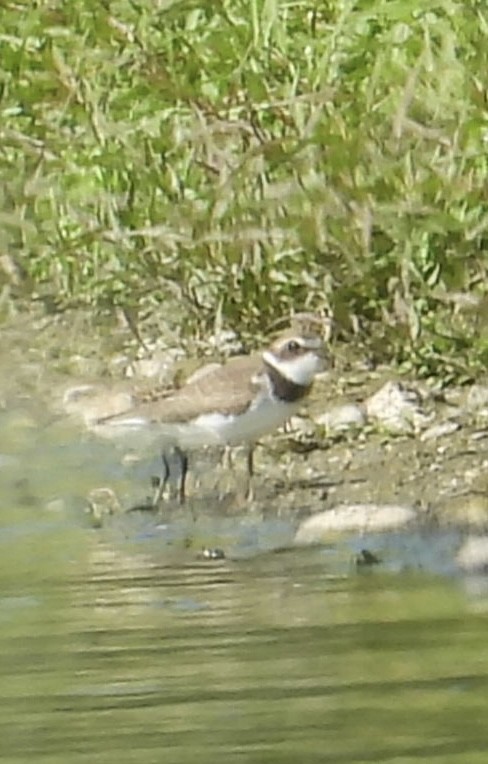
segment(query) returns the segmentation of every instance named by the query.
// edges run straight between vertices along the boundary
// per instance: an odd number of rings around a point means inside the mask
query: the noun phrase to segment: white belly
[[[206,444],[216,442],[220,444],[233,445],[252,442],[267,434],[272,432],[284,423],[297,410],[298,405],[271,400],[267,398],[239,416],[225,415],[216,413],[199,417],[193,424],[195,441],[199,438],[196,431],[201,430],[202,438],[206,432],[212,440]],[[183,434],[180,445],[188,447],[192,446],[190,432],[187,439]]]
[[[192,449],[210,445],[238,445],[244,443],[250,443],[275,430],[285,422],[297,409],[300,405],[276,401],[265,397],[244,413],[236,416],[216,413],[202,415],[188,423],[169,424],[162,422],[152,422],[142,417],[132,416],[118,417],[92,428],[101,436],[125,441],[126,445],[138,450],[145,450],[157,446],[164,447],[176,444],[185,449]]]

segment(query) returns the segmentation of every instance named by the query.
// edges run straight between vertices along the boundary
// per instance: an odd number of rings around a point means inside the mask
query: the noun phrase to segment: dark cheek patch
[[[277,399],[290,403],[298,401],[305,397],[311,389],[311,385],[300,385],[282,376],[280,372],[270,365],[266,364],[267,371],[271,382],[273,393]]]

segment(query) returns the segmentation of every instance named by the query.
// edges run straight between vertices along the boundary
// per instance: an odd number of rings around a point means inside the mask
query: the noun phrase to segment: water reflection
[[[280,762],[480,761],[488,741],[484,713],[488,705],[486,615],[469,604],[460,581],[423,572],[357,574],[346,565],[346,555],[332,548],[271,553],[216,562],[197,561],[193,550],[165,541],[165,528],[145,518],[98,531],[66,517],[41,516],[35,508],[6,507],[1,531],[0,672],[2,761],[124,762],[255,761]]]

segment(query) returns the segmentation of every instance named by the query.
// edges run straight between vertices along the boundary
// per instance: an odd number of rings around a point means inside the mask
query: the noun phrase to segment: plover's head
[[[305,335],[288,333],[276,339],[269,349],[263,352],[263,361],[277,371],[283,377],[298,386],[309,387],[317,374],[327,369],[331,364],[322,339],[316,335]]]

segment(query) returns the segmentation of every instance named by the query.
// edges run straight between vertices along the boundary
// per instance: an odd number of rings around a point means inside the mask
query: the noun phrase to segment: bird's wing
[[[189,383],[167,397],[141,404],[113,417],[102,420],[108,423],[128,417],[154,423],[161,422],[171,424],[182,423],[202,415],[216,413],[230,414],[245,411],[264,384],[259,375],[263,368],[262,360],[260,355],[234,357],[222,366],[209,371],[194,381]]]

